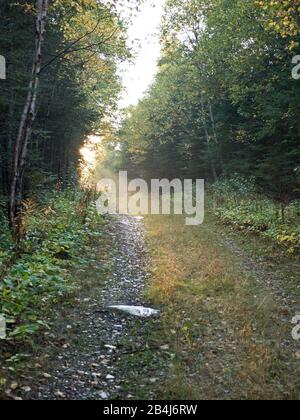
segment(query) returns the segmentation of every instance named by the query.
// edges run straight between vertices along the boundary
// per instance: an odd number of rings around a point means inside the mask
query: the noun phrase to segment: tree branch
[[[64,55],[69,53],[70,49],[75,45],[77,44],[85,38],[94,33],[98,27],[100,23],[100,20],[99,20],[94,28],[90,31],[86,33],[80,37],[76,40],[72,42],[69,46],[60,52],[55,56],[47,63],[42,67],[39,74],[40,74],[49,66],[59,58]]]

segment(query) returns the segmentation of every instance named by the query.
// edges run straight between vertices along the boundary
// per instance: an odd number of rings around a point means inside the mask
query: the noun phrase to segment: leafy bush
[[[47,207],[39,207],[26,218],[26,232],[24,238],[18,246],[14,247],[4,214],[0,214],[1,221],[0,242],[0,273],[1,277],[0,290],[0,313],[5,316],[8,326],[8,340],[24,339],[29,335],[34,333],[42,326],[46,326],[43,320],[43,313],[60,299],[77,287],[76,281],[70,274],[70,269],[82,262],[81,255],[93,238],[97,236],[98,227],[103,223],[103,219],[98,216],[92,205],[88,204],[84,193],[73,189],[47,197]]]

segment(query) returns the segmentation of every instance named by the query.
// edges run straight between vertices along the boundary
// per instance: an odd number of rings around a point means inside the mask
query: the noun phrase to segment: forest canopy
[[[300,83],[292,77],[293,59],[299,52],[300,30],[299,3],[293,0],[275,2],[251,0],[209,0],[168,0],[161,32],[163,50],[156,79],[146,96],[136,107],[126,110],[124,122],[118,135],[123,150],[118,157],[118,166],[130,169],[133,173],[149,177],[200,177],[213,181],[223,177],[231,177],[237,174],[247,178],[255,178],[256,183],[270,196],[285,203],[299,196],[300,180]]]
[[[27,166],[24,185],[25,192],[50,182],[55,178],[66,183],[76,170],[80,149],[87,135],[101,133],[106,130],[116,110],[118,97],[121,87],[117,71],[118,62],[129,58],[130,53],[126,43],[126,26],[119,16],[113,2],[98,2],[87,0],[56,0],[50,2],[41,52],[42,56],[41,68],[38,74],[39,82],[36,115],[28,145]],[[35,44],[35,36],[36,2],[18,1],[0,1],[0,20],[0,53],[5,57],[7,65],[7,79],[0,82],[0,185],[2,194],[9,195],[15,147],[22,112],[25,102],[32,70],[32,61]]]

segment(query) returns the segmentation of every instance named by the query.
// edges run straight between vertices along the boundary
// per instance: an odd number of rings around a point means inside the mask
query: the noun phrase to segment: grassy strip
[[[299,362],[292,347],[282,345],[291,339],[291,325],[282,321],[281,309],[275,302],[272,293],[241,268],[240,259],[220,241],[212,222],[208,221],[201,227],[186,227],[181,217],[147,217],[148,241],[152,256],[153,279],[149,288],[148,295],[154,304],[164,306],[163,331],[157,333],[156,341],[169,343],[172,361],[171,374],[159,391],[160,398],[183,399],[286,399],[299,398],[299,389],[297,385]]]

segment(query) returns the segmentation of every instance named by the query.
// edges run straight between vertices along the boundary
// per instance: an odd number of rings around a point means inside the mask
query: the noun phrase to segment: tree
[[[15,145],[15,150],[14,154],[12,179],[10,195],[10,222],[14,233],[18,238],[20,227],[20,216],[23,193],[24,174],[27,156],[28,144],[32,131],[33,124],[36,117],[36,106],[39,83],[39,78],[42,62],[42,48],[47,20],[48,14],[49,0],[37,0],[36,5],[36,30],[35,35],[36,39],[31,76],[29,84],[27,97],[21,118],[18,135]]]
[[[299,85],[291,78],[291,62],[295,52],[290,45],[297,45],[299,38],[299,23],[298,4],[293,0],[281,2],[214,0],[168,0],[162,28],[163,53],[156,79],[147,96],[126,118],[120,133],[127,161],[134,162],[139,173],[146,171],[155,175],[204,177],[213,181],[221,175],[230,175],[237,173],[246,177],[256,177],[256,182],[275,198],[285,202],[295,197],[294,192],[299,190],[299,181],[295,173],[300,161],[299,133]],[[278,23],[278,27],[271,24],[274,20]],[[276,189],[273,182],[276,177],[277,183]]]
[[[109,120],[114,117],[118,97],[121,88],[117,72],[117,63],[121,60],[126,60],[130,55],[126,42],[125,24],[120,18],[113,1],[109,4],[87,0],[64,1],[56,0],[49,3],[48,13],[47,34],[42,41],[43,64],[33,72],[32,51],[36,51],[32,21],[38,9],[30,2],[1,2],[0,41],[0,49],[7,61],[7,80],[0,83],[0,160],[1,164],[0,185],[2,194],[10,194],[10,218],[15,231],[20,222],[22,199],[47,187],[49,181],[59,178],[65,186],[68,182],[71,172],[73,177],[79,157],[79,151],[86,137],[90,134],[100,134],[107,128]]]

